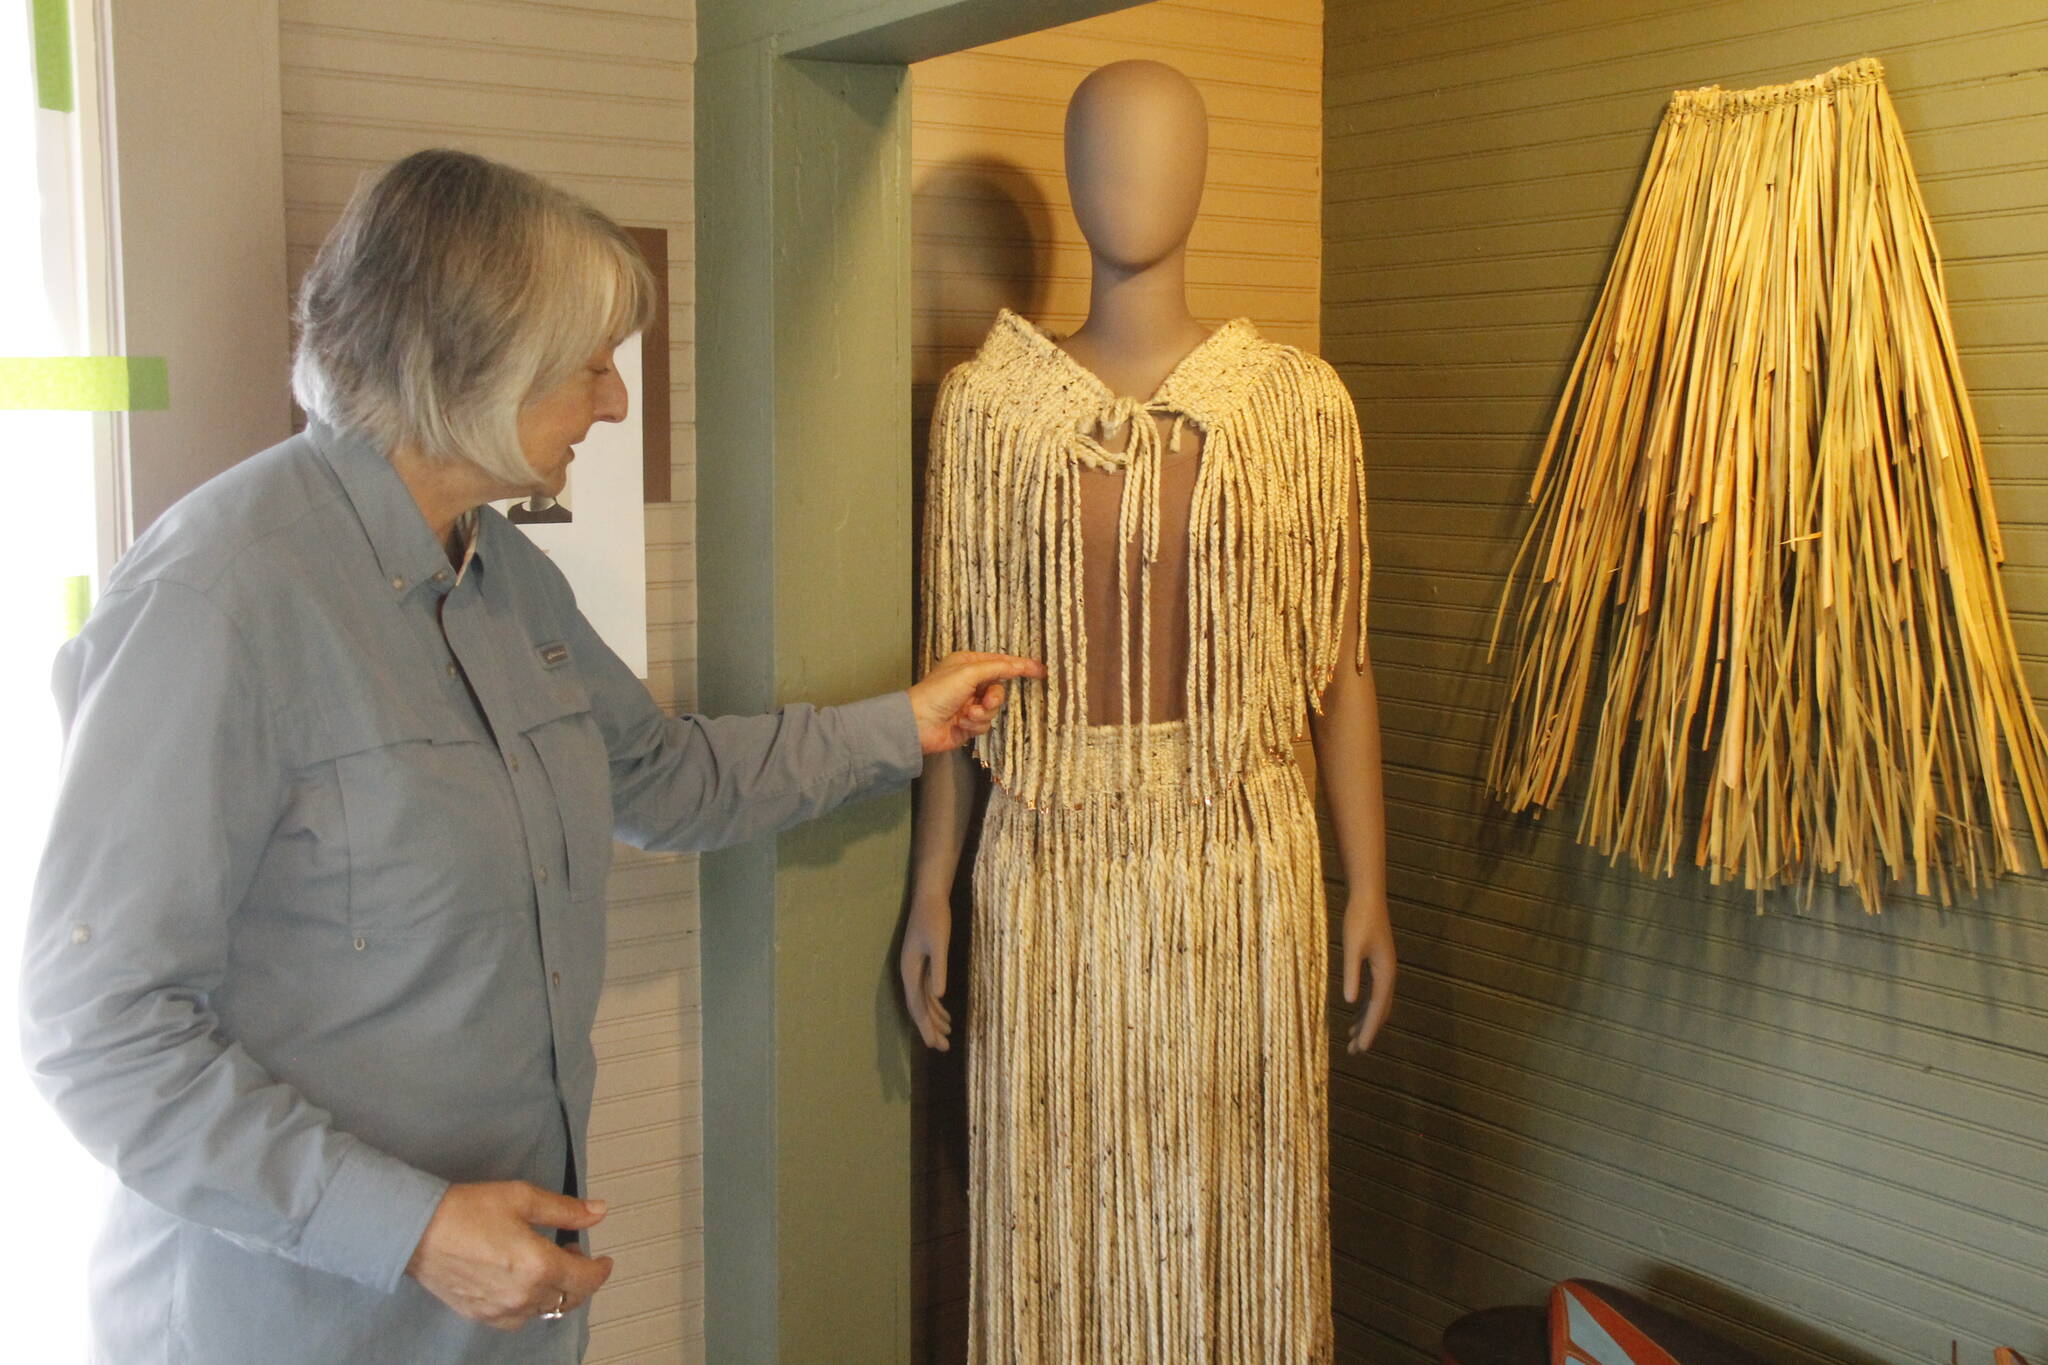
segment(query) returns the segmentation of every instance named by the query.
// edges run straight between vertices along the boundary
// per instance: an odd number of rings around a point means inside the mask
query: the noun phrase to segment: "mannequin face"
[[[1182,73],[1155,61],[1126,61],[1099,68],[1083,81],[1070,101],[1065,124],[1066,171],[1079,227],[1097,258],[1125,270],[1139,270],[1158,262],[1185,242],[1194,222],[1202,196],[1208,150],[1206,109],[1193,84]]]

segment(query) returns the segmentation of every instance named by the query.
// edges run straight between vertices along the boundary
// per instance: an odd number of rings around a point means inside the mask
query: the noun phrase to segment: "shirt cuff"
[[[864,754],[868,771],[862,786],[871,790],[900,785],[921,775],[924,757],[915,717],[907,691],[899,691],[834,708],[842,713],[846,726],[845,733],[854,737]]]
[[[449,1183],[358,1142],[348,1149],[307,1222],[293,1259],[317,1269],[336,1273],[388,1294],[397,1286]]]

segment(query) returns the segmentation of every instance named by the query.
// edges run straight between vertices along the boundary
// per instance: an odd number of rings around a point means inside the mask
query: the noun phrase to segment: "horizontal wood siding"
[[[282,81],[289,264],[295,285],[362,174],[423,146],[453,146],[510,162],[580,194],[624,223],[668,230],[672,501],[646,508],[651,686],[665,708],[688,709],[696,694],[695,587],[692,66],[696,50],[693,7],[668,0],[282,0]],[[695,859],[644,855],[622,848],[612,881],[608,979],[594,1039],[601,1067],[590,1141],[590,1187],[612,1206],[594,1241],[618,1266],[595,1304],[591,1365],[667,1365],[703,1360],[702,1162]]]
[[[933,394],[943,373],[972,354],[1003,305],[1061,331],[1072,331],[1088,313],[1089,259],[1066,193],[1063,160],[1064,107],[1077,83],[1098,66],[1135,57],[1161,61],[1184,71],[1199,87],[1209,110],[1211,153],[1204,201],[1189,247],[1189,294],[1192,311],[1210,325],[1247,315],[1273,339],[1314,349],[1318,341],[1321,256],[1321,0],[1157,0],[1127,10],[917,64],[912,68],[914,432],[921,470]],[[914,1360],[935,1365],[964,1359],[967,1279],[964,1049],[920,1062],[914,1116]],[[955,938],[954,997],[967,980],[964,932]]]
[[[1733,88],[1798,78],[1865,54],[1884,60],[1945,256],[1954,314],[2005,521],[2016,628],[2036,697],[2048,694],[2048,272],[2048,9],[2006,0],[1605,3],[1601,0],[1332,0],[1327,15],[1324,348],[1357,396],[1368,440],[1375,570],[1371,636],[1386,732],[1390,872],[1403,964],[1393,1021],[1371,1058],[1340,1064],[1334,1084],[1334,1187],[1341,1354],[1346,1361],[1431,1361],[1444,1324],[1483,1305],[1538,1301],[1556,1279],[1580,1274],[1634,1286],[1777,1362],[1908,1362],[1987,1361],[1994,1343],[2048,1354],[2048,896],[2040,879],[2009,879],[1981,903],[1945,913],[1904,897],[1870,920],[1849,899],[1755,903],[1689,876],[1658,882],[1613,869],[1569,842],[1575,807],[1539,824],[1503,817],[1480,788],[1502,669],[1485,658],[1491,617],[1527,516],[1527,482],[1671,89],[1713,83]]]

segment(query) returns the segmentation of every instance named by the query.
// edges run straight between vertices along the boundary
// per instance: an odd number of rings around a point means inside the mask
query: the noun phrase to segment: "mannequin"
[[[1192,317],[1185,290],[1186,245],[1201,198],[1207,158],[1206,112],[1195,86],[1170,66],[1134,60],[1100,68],[1080,84],[1067,110],[1066,165],[1074,210],[1092,257],[1090,308],[1085,324],[1066,339],[1046,338],[1006,313],[982,358],[1011,324],[1026,365],[1058,366],[1055,357],[1030,355],[1034,342],[1053,345],[1077,371],[1059,380],[1059,392],[1090,391],[1112,401],[1081,444],[1089,466],[1076,476],[1081,635],[1074,670],[1086,676],[1081,774],[1128,771],[1153,760],[1123,757],[1153,744],[1184,743],[1174,726],[1198,726],[1215,690],[1198,673],[1202,643],[1191,626],[1190,547],[1203,539],[1201,482],[1213,433],[1167,399],[1212,371],[1227,377],[1240,353],[1247,368],[1277,350],[1239,322],[1211,332]],[[1015,1306],[983,1299],[1027,1297],[1010,1267],[988,1267],[978,1239],[972,1352],[977,1360],[1237,1360],[1328,1360],[1327,1243],[1312,1239],[1325,1264],[1301,1268],[1315,1284],[1289,1321],[1182,1330],[1195,1298],[1230,1297],[1231,1284],[1148,1282],[1136,1260],[1089,1266],[1090,1247],[1068,1252],[1081,1292],[1055,1273],[1037,1288],[1069,1299],[1040,1321],[1016,1320]],[[1335,661],[1308,719],[1349,893],[1343,931],[1343,994],[1357,1006],[1346,1037],[1353,1053],[1369,1047],[1391,1005],[1396,960],[1387,910],[1377,701],[1360,626],[1365,569],[1361,488],[1351,479],[1348,512],[1337,513],[1336,562],[1315,569],[1332,626],[1322,651]],[[927,1046],[949,1049],[954,1019],[945,1004],[951,890],[974,804],[974,773],[964,753],[928,760],[919,789],[911,903],[900,961],[908,1009]],[[1147,478],[1154,516],[1130,512],[1130,480]],[[1174,1104],[1170,1076],[1155,1095],[1133,1088],[1134,1107]],[[1340,405],[1355,445],[1355,419],[1331,378],[1317,392]],[[1060,1011],[1055,1000],[1011,1002],[1027,1015]],[[1177,1198],[1167,1194],[1147,1216],[1170,1223]],[[1314,1187],[1324,1203],[1321,1134],[1316,1135]],[[1016,641],[963,639],[965,649],[1011,649]],[[1193,777],[1205,760],[1173,751]],[[1229,1240],[1240,1230],[1221,1224],[1212,1237]],[[1125,749],[1090,758],[1103,743]]]

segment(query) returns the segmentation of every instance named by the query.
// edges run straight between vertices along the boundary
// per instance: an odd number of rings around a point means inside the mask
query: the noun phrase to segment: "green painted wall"
[[[892,316],[908,281],[894,262],[903,213],[897,103],[901,74],[888,68],[812,67],[747,47],[701,59],[700,91],[700,451],[700,685],[708,710],[765,710],[785,700],[836,702],[894,690],[909,681],[909,471],[897,453],[909,443],[909,403],[876,397],[905,391]],[[907,1071],[899,1029],[876,1010],[899,905],[908,800],[900,794],[848,809],[786,836],[710,856],[705,861],[705,1174],[707,1352],[718,1361],[892,1361],[907,1352]],[[767,223],[787,203],[806,203],[780,236]],[[869,319],[867,336],[833,326],[838,317]]]
[[[1499,4],[1486,0],[1329,0],[1327,21],[1324,348],[1357,396],[1369,444],[1375,569],[1372,643],[1386,724],[1392,890],[1403,956],[1400,1003],[1373,1057],[1340,1065],[1333,1084],[1336,1283],[1344,1360],[1430,1361],[1442,1325],[1472,1307],[1538,1300],[1554,1279],[1578,1273],[1639,1286],[1779,1362],[1891,1362],[1986,1361],[1995,1342],[2048,1355],[2048,885],[2013,879],[1981,904],[1945,913],[1901,897],[1873,921],[1847,900],[1767,913],[1696,878],[1649,882],[1614,870],[1568,842],[1572,811],[1538,829],[1490,809],[1479,789],[1501,672],[1484,658],[1490,616],[1527,514],[1524,499],[1540,440],[1604,275],[1661,110],[1673,87],[1789,80],[1868,53],[1885,60],[1948,265],[1953,310],[2008,532],[2007,582],[2035,696],[2048,696],[2048,396],[2048,251],[2048,10],[2001,1],[1747,0]]]
[[[700,694],[707,712],[763,711],[788,701],[843,702],[909,682],[912,571],[906,61],[955,43],[979,43],[1117,5],[960,0],[953,3],[707,0],[699,6],[700,58],[696,69],[699,608]],[[895,1000],[893,954],[907,866],[909,800],[900,795],[851,808],[787,835],[704,858],[702,888],[707,1357],[724,1365],[897,1362],[909,1354],[909,1035]]]
[[[700,481],[703,698],[711,711],[764,709],[787,700],[843,701],[900,687],[908,680],[910,533],[907,465],[908,409],[899,321],[908,281],[902,266],[901,69],[787,62],[744,49],[710,58],[699,68],[700,91],[765,86],[774,113],[766,159],[745,155],[761,133],[699,108],[707,132],[733,148],[740,173],[700,179],[713,232],[738,215],[801,200],[813,211],[699,265],[707,283],[718,268],[735,272],[699,299],[711,337],[700,369],[703,465]],[[707,1259],[707,1353],[720,1360],[891,1361],[908,1351],[907,1265],[897,1264],[907,1206],[908,1078],[902,1031],[877,1011],[899,907],[909,803],[901,794],[860,805],[770,842],[706,858],[704,873]],[[748,279],[765,286],[765,309],[733,301],[730,286]],[[763,164],[774,169],[756,186],[735,185]],[[833,327],[835,318],[868,319],[867,329]]]
[[[903,68],[785,61],[777,69],[778,134],[774,166],[777,200],[813,206],[777,239],[787,265],[777,287],[776,675],[781,696],[869,695],[909,682],[911,544],[907,390],[899,383],[907,355],[907,148]],[[902,1234],[908,1205],[909,1077],[906,1032],[886,1011],[907,846],[908,797],[900,794],[798,830],[781,841],[778,921],[782,944],[777,1028],[782,1180],[782,1361],[901,1361],[908,1351],[907,1256]],[[875,1256],[879,1228],[889,1229],[890,1258]],[[815,1009],[811,1002],[834,1002],[845,1018]]]
[[[703,52],[756,43],[768,43],[786,55],[864,63],[905,64],[1130,7],[1136,0],[707,0],[698,7]]]
[[[766,179],[747,171],[769,160],[768,60],[753,51],[703,52],[696,68],[699,460],[698,467],[699,695],[710,712],[762,711],[778,703],[774,670],[773,565],[772,254],[763,232],[773,204]],[[780,1283],[776,1133],[776,839],[704,856],[700,872],[701,987],[705,1160],[705,1331],[707,1356],[750,1363],[775,1360],[777,1290]]]

